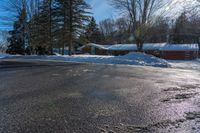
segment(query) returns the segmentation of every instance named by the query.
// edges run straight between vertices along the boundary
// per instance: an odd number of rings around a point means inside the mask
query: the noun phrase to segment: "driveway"
[[[102,65],[75,63],[33,61],[16,59],[2,59],[0,62],[0,132],[5,133],[39,132],[40,133],[48,132],[67,133],[92,133],[96,132],[123,133],[144,132],[151,133],[175,132],[178,133],[198,133],[200,130],[200,71],[196,70],[189,70],[166,68],[162,68],[115,65]]]

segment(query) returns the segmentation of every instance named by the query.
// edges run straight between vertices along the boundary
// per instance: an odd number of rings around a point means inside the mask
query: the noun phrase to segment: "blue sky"
[[[114,17],[113,11],[114,9],[110,6],[109,1],[110,0],[86,0],[91,6],[92,7],[92,11],[90,12],[92,12],[94,17],[95,17],[96,21],[98,22],[107,18],[111,18]]]

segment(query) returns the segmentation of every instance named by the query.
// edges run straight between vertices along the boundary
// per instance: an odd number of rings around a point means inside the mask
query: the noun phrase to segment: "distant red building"
[[[160,49],[161,54],[161,58],[172,60],[192,60],[198,58],[199,48],[198,44],[170,44],[166,45]]]

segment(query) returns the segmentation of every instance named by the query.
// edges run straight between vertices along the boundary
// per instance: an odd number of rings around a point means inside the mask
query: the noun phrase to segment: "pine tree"
[[[45,49],[44,53],[46,51],[50,51],[51,49],[51,26],[50,11],[51,10],[49,6],[51,2],[49,1],[51,0],[43,0],[43,1],[40,8],[38,19],[39,23],[38,27],[39,29],[38,28],[39,32],[38,35],[39,39],[39,43],[43,50],[44,49]]]
[[[90,22],[87,27],[86,31],[85,35],[86,33],[86,37],[89,42],[98,43],[101,41],[101,34],[97,24],[96,23],[95,19],[94,18],[93,16],[90,21]]]
[[[58,1],[61,5],[61,13],[59,18],[63,19],[63,23],[62,29],[63,37],[62,41],[63,45],[63,52],[62,52],[64,55],[64,48],[66,45],[66,43],[68,43],[69,51],[69,55],[72,55],[75,43],[78,38],[78,36],[82,34],[83,30],[85,27],[86,22],[89,21],[89,14],[88,9],[90,9],[90,6],[84,1],[86,0],[70,0],[66,1],[64,0],[58,0]]]
[[[7,51],[6,52],[10,54],[24,54],[25,52],[25,51],[27,36],[26,30],[27,18],[26,6],[24,4],[23,7],[20,11],[20,13],[18,17],[18,19],[15,23],[14,21],[13,30],[8,33],[12,36],[8,38],[8,40],[10,44],[8,47]],[[22,3],[25,4],[25,2]]]
[[[23,30],[21,26],[20,21],[16,21],[14,24],[14,30],[10,31],[9,30],[9,34],[12,36],[8,38],[8,42],[11,44],[9,45],[7,50],[6,53],[13,54],[24,54],[24,49],[23,34]]]
[[[188,30],[187,27],[188,23],[188,19],[185,12],[181,14],[181,15],[176,21],[173,33],[173,42],[175,43],[179,43],[179,44],[184,42],[184,39],[187,34]]]
[[[52,0],[42,0],[42,1],[35,3],[37,4],[37,8],[34,14],[29,22],[30,29],[29,33],[30,41],[30,46],[38,52],[35,53],[42,54],[53,54],[53,49],[52,24]]]

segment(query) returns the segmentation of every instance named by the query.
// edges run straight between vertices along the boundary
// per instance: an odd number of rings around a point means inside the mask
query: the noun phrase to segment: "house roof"
[[[111,46],[107,48],[110,50],[137,50],[137,45],[135,44],[117,44],[113,45],[111,45]]]
[[[144,43],[143,48],[145,50],[158,50],[162,48],[162,47],[166,47],[164,46],[168,44],[166,43]]]
[[[83,46],[79,48],[80,50],[84,48],[85,47],[91,46],[94,47],[101,49],[106,49],[112,45],[102,45],[93,43],[89,43],[89,44]]]
[[[199,49],[199,48],[198,44],[168,44],[163,47],[159,49],[162,51],[198,51]]]

